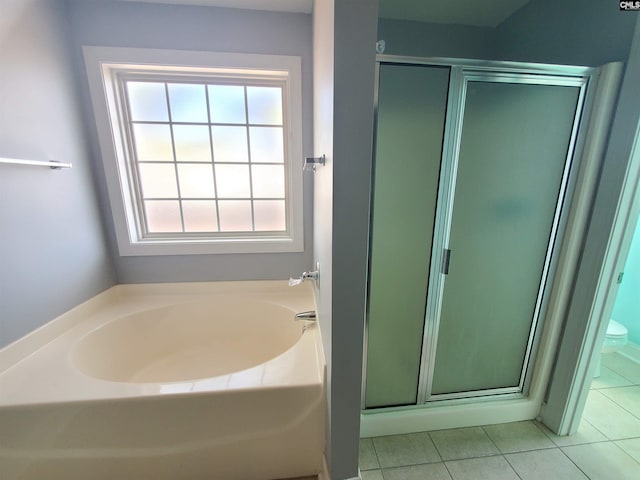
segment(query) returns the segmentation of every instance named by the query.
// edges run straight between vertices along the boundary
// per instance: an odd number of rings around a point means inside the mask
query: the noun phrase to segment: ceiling
[[[379,0],[379,16],[385,18],[408,20],[414,20],[426,22],[489,27],[496,27],[528,2],[530,0],[456,0],[452,1],[442,0]]]
[[[212,6],[258,10],[312,13],[312,8],[313,0],[119,0],[122,1],[128,1],[152,3],[161,3],[172,4]]]
[[[495,27],[530,0],[383,0],[379,0],[380,17],[386,18],[450,24],[455,24],[490,27]],[[312,11],[312,0],[120,0],[154,3],[160,3],[214,6],[262,10],[298,12],[308,13]]]

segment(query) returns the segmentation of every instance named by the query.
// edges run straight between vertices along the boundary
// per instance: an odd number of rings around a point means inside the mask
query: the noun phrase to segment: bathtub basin
[[[220,299],[215,301],[198,301],[165,306],[131,314],[110,322],[88,334],[77,343],[72,354],[72,363],[79,370],[92,377],[119,382],[177,382],[225,375],[257,366],[274,358],[291,348],[301,338],[301,325],[292,321],[295,310],[263,301],[243,301],[239,299]]]
[[[216,282],[192,284],[119,285],[49,323],[43,328],[0,351],[0,469],[3,479],[101,479],[124,478],[185,479],[250,479],[262,480],[313,475],[320,471],[324,446],[324,362],[317,325],[293,322],[294,313],[314,309],[313,293],[309,285],[291,288],[284,282]]]

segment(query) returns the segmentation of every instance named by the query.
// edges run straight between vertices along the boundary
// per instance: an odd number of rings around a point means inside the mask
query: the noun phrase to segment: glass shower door
[[[563,207],[576,170],[572,165],[589,77],[580,67],[569,69],[509,65],[407,63],[412,59],[378,63],[375,150],[372,199],[365,353],[366,375],[363,387],[363,409],[373,410],[496,395],[526,396],[537,339],[544,314],[564,219]]]
[[[365,402],[366,408],[415,404],[417,400],[427,287],[444,128],[450,68],[444,67],[431,67],[416,65],[383,65],[379,67],[376,141],[372,206],[366,355],[367,363]]]
[[[541,304],[568,174],[581,89],[581,85],[557,79],[489,74],[471,74],[464,77],[457,155],[449,166],[455,173],[449,196],[448,230],[438,248],[444,247],[447,259],[441,279],[439,317],[429,319],[438,335],[426,341],[428,351],[425,400],[438,400],[500,393],[521,392]]]

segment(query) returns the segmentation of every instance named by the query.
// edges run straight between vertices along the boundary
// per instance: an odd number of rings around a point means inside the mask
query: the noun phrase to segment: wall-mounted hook
[[[324,166],[326,162],[326,158],[324,154],[319,157],[305,157],[304,162],[303,171],[311,171],[315,172],[317,165]]]

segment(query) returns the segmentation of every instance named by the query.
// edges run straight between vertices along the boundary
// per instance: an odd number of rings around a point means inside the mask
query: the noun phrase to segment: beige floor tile
[[[404,467],[397,467],[383,470],[384,480],[451,480],[451,477],[443,463],[433,463],[431,464],[427,464]]]
[[[556,446],[537,426],[534,421],[525,421],[505,424],[493,425],[482,427],[489,437],[496,445],[502,453],[512,453],[524,451],[548,448],[552,448]]]
[[[640,384],[640,364],[616,352],[602,354],[602,365],[603,365],[629,380],[634,384]]]
[[[621,355],[636,361],[638,363],[640,363],[640,345],[636,344],[632,342],[628,342],[627,344],[622,347],[618,353]]]
[[[374,449],[373,442],[371,438],[364,438],[360,440],[359,449],[359,469],[364,470],[378,469],[380,468],[376,454]]]
[[[430,432],[431,438],[435,444],[438,451],[443,460],[452,460],[495,455],[501,453],[489,438],[481,427],[472,427]]]
[[[578,430],[575,434],[566,436],[559,436],[554,433],[545,426],[537,422],[538,427],[542,429],[547,436],[558,446],[566,446],[605,441],[608,439],[585,419],[582,419]]]
[[[493,456],[473,459],[459,460],[446,462],[447,469],[454,480],[482,480],[486,479],[495,480],[518,480],[518,476],[503,456]]]
[[[384,480],[383,475],[381,470],[370,470],[366,471],[362,471],[360,472],[360,476],[362,480]]]
[[[588,477],[591,480],[637,480],[640,476],[640,463],[637,462],[619,447],[612,442],[603,442],[581,445],[562,447],[561,449]]]
[[[627,387],[612,388],[600,390],[600,392],[634,415],[640,418],[640,386],[629,386]]]
[[[437,462],[442,461],[436,449],[427,432],[409,434],[378,437],[373,438],[373,442],[380,466],[384,468]]]
[[[558,449],[546,449],[505,455],[507,460],[522,480],[547,480],[551,479],[574,480],[589,480],[562,451]]]
[[[591,385],[591,389],[596,389],[607,388],[632,385],[631,381],[605,366],[601,366],[601,375],[598,377],[593,379]]]
[[[640,438],[633,439],[621,440],[614,442],[614,443],[624,450],[628,454],[632,457],[637,461],[640,462]]]
[[[640,420],[617,404],[598,390],[592,390],[589,393],[584,412],[583,417],[596,428],[611,440],[640,437]]]

